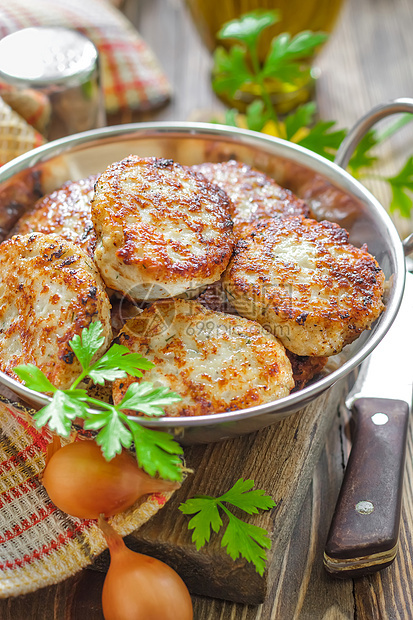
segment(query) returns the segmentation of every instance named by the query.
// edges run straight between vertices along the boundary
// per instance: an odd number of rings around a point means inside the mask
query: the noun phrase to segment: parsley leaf
[[[312,124],[316,111],[316,105],[313,101],[300,106],[296,110],[296,111],[288,115],[285,120],[286,139],[293,142],[296,135],[303,127],[307,127]]]
[[[335,121],[320,121],[311,128],[310,127],[308,134],[296,142],[298,144],[313,151],[314,152],[330,160],[333,160],[336,152],[346,134],[346,130],[332,130],[335,125]]]
[[[69,343],[72,349],[84,370],[88,368],[93,357],[103,344],[105,340],[102,335],[103,327],[100,321],[95,321],[90,324],[88,328],[83,328],[81,335],[76,334]]]
[[[242,99],[242,93],[246,92],[254,100],[247,106],[245,120],[248,128],[254,131],[260,131],[295,141],[333,160],[333,150],[337,148],[345,133],[331,130],[334,123],[318,123],[311,129],[307,128],[315,112],[315,105],[311,103],[304,107],[295,115],[290,115],[283,124],[279,121],[272,99],[274,81],[286,85],[286,91],[307,79],[310,75],[308,58],[314,53],[316,48],[327,40],[328,35],[320,32],[303,31],[292,37],[289,33],[283,33],[272,39],[269,51],[262,64],[259,59],[258,48],[258,40],[263,30],[280,20],[278,12],[258,9],[224,25],[218,35],[222,39],[235,39],[237,43],[228,49],[218,48],[214,54],[213,87],[217,94]],[[227,124],[236,125],[236,116],[232,113],[227,119]]]
[[[138,462],[145,470],[149,475],[153,476],[157,473],[164,479],[176,481],[180,481],[182,477],[181,461],[178,455],[183,454],[183,448],[167,433],[147,428],[131,420],[128,423],[132,434]]]
[[[85,390],[55,390],[51,402],[34,414],[34,419],[38,428],[48,425],[51,430],[64,437],[68,437],[70,433],[72,421],[77,418],[83,418],[87,415],[86,394]]]
[[[115,406],[108,406],[108,410],[94,414],[90,414],[84,423],[84,428],[88,430],[96,430],[101,429],[96,437],[96,441],[101,447],[103,455],[107,460],[111,460],[114,456],[122,451],[122,447],[129,448],[132,442],[132,436],[130,432],[123,422]]]
[[[103,343],[101,335],[103,327],[100,321],[96,321],[73,338],[70,344],[83,369],[80,375],[73,382],[69,389],[59,391],[49,380],[42,371],[32,364],[17,366],[15,371],[28,387],[39,392],[50,392],[54,395],[49,403],[34,414],[36,426],[40,428],[46,425],[57,434],[66,437],[70,434],[73,421],[78,418],[84,420],[84,429],[98,431],[96,439],[106,460],[110,460],[124,448],[129,448],[134,441],[139,465],[151,476],[158,474],[163,478],[178,481],[182,481],[182,470],[180,456],[183,452],[182,447],[167,433],[145,428],[127,416],[121,409],[131,409],[142,412],[147,416],[158,417],[164,414],[163,407],[182,399],[179,395],[170,391],[165,387],[154,387],[150,382],[134,383],[130,386],[121,402],[117,406],[93,398],[84,390],[76,387],[87,375],[96,383],[102,384],[106,380],[111,380],[128,375],[142,377],[142,370],[153,368],[153,363],[136,353],[132,353],[123,345],[114,344],[99,360],[91,365],[91,360]]]
[[[88,376],[96,383],[103,385],[105,380],[110,381],[120,378],[124,378],[128,374],[137,377],[143,377],[141,370],[147,370],[153,367],[154,364],[137,353],[131,353],[127,347],[117,344],[113,344],[109,350],[96,362],[88,369]]]
[[[260,510],[269,510],[275,506],[275,502],[261,490],[251,490],[254,484],[252,480],[240,478],[229,491],[217,498],[206,496],[197,496],[181,504],[179,508],[183,514],[194,514],[187,527],[193,530],[192,539],[198,550],[210,540],[211,530],[217,534],[223,524],[219,510],[224,512],[229,519],[221,541],[221,546],[225,547],[229,555],[234,559],[241,556],[253,563],[260,576],[264,573],[266,556],[265,549],[271,549],[271,542],[265,529],[243,521],[231,513],[225,504],[230,504],[250,514],[255,514]]]
[[[171,391],[165,386],[155,388],[152,383],[146,382],[138,383],[134,381],[128,388],[122,400],[117,407],[119,409],[133,409],[149,416],[158,417],[164,415],[163,407],[183,399],[179,395]]]
[[[184,503],[179,506],[179,508],[183,514],[196,514],[188,523],[188,529],[193,529],[192,540],[195,544],[198,550],[210,540],[211,530],[218,533],[223,523],[219,512],[218,503],[211,497],[204,496],[189,499]],[[205,499],[214,501],[205,502]]]
[[[225,99],[233,98],[234,102],[240,101],[240,108],[245,105],[245,96],[252,99],[244,115],[229,110],[226,116],[226,123],[233,126],[246,126],[251,130],[261,132],[291,141],[333,161],[340,145],[348,132],[344,129],[337,129],[334,121],[315,120],[316,106],[314,102],[307,103],[279,121],[275,94],[290,91],[305,84],[310,78],[309,59],[315,52],[317,47],[327,41],[328,35],[322,32],[303,31],[293,36],[285,32],[273,38],[266,56],[262,62],[258,50],[259,38],[264,30],[280,20],[280,12],[257,9],[225,24],[218,33],[220,39],[234,39],[236,43],[227,51],[222,47],[217,49],[214,56],[213,81],[214,90]],[[361,140],[351,158],[348,167],[351,174],[359,179],[366,176],[366,170],[374,166],[378,160],[373,151],[374,147],[413,120],[412,114],[404,114],[382,131],[370,130]],[[410,217],[413,209],[413,165],[410,158],[400,173],[392,177],[382,179],[390,184],[392,195],[390,213],[398,212],[404,217]]]
[[[324,33],[314,33],[310,31],[304,31],[299,33],[292,38],[289,33],[283,33],[274,38],[271,43],[271,47],[264,64],[261,74],[263,78],[275,78],[286,83],[294,84],[297,78],[304,73],[309,71],[307,66],[302,64],[300,60],[314,53],[315,48],[322,43],[329,37]]]
[[[408,160],[400,172],[393,177],[386,178],[391,187],[392,193],[392,198],[390,206],[390,212],[399,212],[404,217],[410,217],[410,215],[413,203],[413,156],[408,159]]]
[[[356,177],[360,177],[360,170],[364,168],[370,167],[376,163],[378,158],[371,154],[371,150],[378,144],[378,139],[374,130],[370,130],[364,136],[357,146],[354,153],[349,161],[348,168],[352,175]]]
[[[122,451],[122,447],[129,448],[133,441],[135,445],[136,455],[140,466],[150,475],[160,474],[161,478],[180,481],[182,479],[181,460],[177,455],[184,453],[182,447],[167,433],[149,429],[130,419],[122,410],[127,407],[139,410],[143,409],[147,415],[151,415],[152,406],[155,415],[162,415],[163,411],[160,408],[161,403],[165,405],[181,399],[181,397],[164,387],[154,388],[151,383],[146,382],[141,384],[135,383],[130,385],[124,398],[119,404],[115,405],[100,403],[106,410],[95,412],[88,412],[83,426],[89,430],[100,430],[96,438],[97,443],[101,446],[102,452],[108,461]],[[100,402],[93,400],[93,405]],[[154,404],[150,403],[153,397]]]
[[[40,369],[33,364],[29,363],[30,364],[16,366],[13,370],[25,384],[31,389],[41,392],[55,392],[56,388],[49,380]]]
[[[267,496],[263,490],[259,489],[255,490],[251,490],[254,485],[254,481],[250,479],[243,480],[241,477],[233,486],[230,490],[220,497],[220,500],[227,502],[243,510],[249,514],[255,514],[259,512],[259,509],[263,510],[267,510],[274,507],[275,504],[271,497]]]
[[[266,123],[270,120],[271,116],[266,110],[263,101],[258,99],[248,105],[246,112],[246,120],[248,129],[255,131],[261,131],[264,127]]]
[[[221,545],[226,548],[229,555],[234,560],[241,556],[254,564],[258,573],[262,576],[264,574],[266,557],[265,549],[271,549],[271,542],[265,529],[243,521],[232,514],[227,510],[225,510],[229,520],[228,525],[223,536]]]
[[[246,50],[239,46],[234,46],[227,52],[224,48],[218,47],[214,53],[214,77],[212,84],[214,89],[218,94],[223,93],[228,93],[232,96],[246,83],[250,83],[253,79],[253,75],[249,70],[246,59]]]
[[[250,49],[256,47],[258,39],[263,30],[272,25],[280,20],[280,13],[276,10],[257,9],[243,15],[238,19],[232,20],[223,25],[216,36],[221,39],[235,39],[244,43]]]
[[[236,127],[237,125],[237,115],[238,113],[236,109],[232,108],[232,109],[227,110],[225,114],[225,122],[227,125]]]

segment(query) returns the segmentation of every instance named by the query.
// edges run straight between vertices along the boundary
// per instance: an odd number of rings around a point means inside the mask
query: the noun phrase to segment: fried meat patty
[[[297,215],[310,216],[310,210],[307,204],[296,196],[289,190],[281,187],[270,177],[246,164],[233,160],[217,163],[205,163],[192,166],[191,170],[201,173],[210,181],[225,191],[233,203],[234,209],[233,213],[234,231],[236,235],[244,231],[246,225],[258,220],[271,218],[276,214]]]
[[[327,362],[328,357],[306,356],[299,356],[286,349],[286,353],[291,363],[294,382],[295,385],[294,390],[302,389],[312,381],[317,376],[320,374]],[[220,281],[207,287],[196,300],[210,310],[231,314],[239,316],[239,314],[229,301],[222,286],[222,282]]]
[[[338,353],[345,345],[355,340],[363,330],[368,329],[384,308],[382,300],[384,275],[375,259],[370,255],[365,247],[359,249],[349,244],[348,233],[336,224],[327,221],[319,222],[301,217],[279,217],[273,220],[256,226],[256,231],[238,242],[233,257],[223,278],[223,286],[232,304],[241,315],[256,320],[281,340],[287,349],[301,356],[327,356]]]
[[[231,256],[234,244],[230,202],[225,192],[171,160],[154,158],[141,158],[132,155],[121,161],[110,165],[97,181],[95,195],[92,202],[92,217],[98,240],[95,252],[95,260],[107,285],[137,300],[153,300],[172,297],[190,292],[219,279]]]
[[[94,185],[97,179],[97,174],[81,180],[66,182],[62,187],[38,200],[32,208],[20,218],[12,234],[24,235],[34,232],[41,232],[46,234],[55,233],[78,245],[92,257],[96,244],[96,237],[92,223],[90,202],[94,193]]]
[[[170,300],[155,303],[138,316],[126,323],[118,337],[118,341],[132,351],[140,353],[156,364],[151,370],[144,371],[143,381],[153,382],[155,386],[166,386],[181,395],[182,401],[166,406],[165,413],[169,416],[192,416],[217,413],[245,408],[274,400],[288,395],[294,385],[290,363],[283,346],[278,340],[256,323],[240,317],[210,311],[196,301]],[[128,386],[137,379],[131,378],[114,381],[113,398],[115,403],[120,402]]]
[[[68,343],[72,338],[93,321],[100,320],[103,325],[104,342],[97,355],[101,355],[108,346],[112,336],[110,324],[110,303],[100,276],[91,258],[75,244],[56,235],[47,235],[40,233],[33,233],[28,235],[11,237],[0,245],[0,370],[19,380],[13,371],[15,365],[32,363],[42,370],[53,384],[63,389],[68,387],[81,371],[81,367]]]

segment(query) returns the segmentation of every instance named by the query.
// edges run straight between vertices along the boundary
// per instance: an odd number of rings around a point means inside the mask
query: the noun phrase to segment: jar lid
[[[98,53],[95,46],[86,36],[72,29],[60,27],[30,27],[15,32],[0,40],[0,79],[10,84],[22,87],[40,87],[51,84],[69,87],[77,86],[87,81],[93,72],[97,69]]]

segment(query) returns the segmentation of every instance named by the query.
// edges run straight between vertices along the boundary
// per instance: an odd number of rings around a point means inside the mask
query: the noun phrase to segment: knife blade
[[[361,366],[356,380],[344,403],[353,414],[355,424],[351,451],[328,535],[324,553],[324,567],[333,577],[350,578],[372,573],[389,566],[397,555],[409,415],[411,410],[413,389],[413,367],[411,360],[413,349],[413,274],[407,273],[402,303],[393,324],[383,339]]]

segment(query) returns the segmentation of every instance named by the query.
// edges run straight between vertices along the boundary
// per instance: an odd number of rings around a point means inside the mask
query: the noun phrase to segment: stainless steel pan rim
[[[274,422],[299,409],[354,369],[368,356],[389,329],[399,309],[404,288],[405,270],[405,261],[402,243],[391,219],[376,198],[362,185],[336,164],[302,147],[280,139],[250,131],[216,124],[180,122],[168,123],[163,122],[135,123],[89,131],[49,143],[18,157],[0,168],[0,184],[17,173],[72,150],[79,150],[84,144],[101,143],[128,136],[135,137],[169,134],[214,137],[267,149],[267,152],[285,157],[310,168],[316,173],[320,173],[334,184],[344,189],[360,200],[366,202],[386,227],[390,243],[393,249],[396,267],[393,275],[391,300],[385,312],[376,323],[371,334],[358,352],[339,368],[308,387],[276,401],[242,410],[192,417],[163,418],[146,420],[136,416],[136,421],[154,428],[172,429],[176,432],[179,428],[198,427],[229,424],[263,415]],[[0,382],[24,399],[41,406],[48,403],[50,399],[46,396],[36,394],[4,373],[0,372]]]

